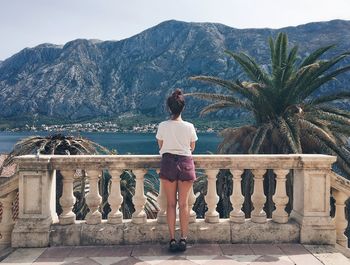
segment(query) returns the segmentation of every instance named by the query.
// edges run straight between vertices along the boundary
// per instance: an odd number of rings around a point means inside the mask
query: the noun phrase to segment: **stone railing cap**
[[[264,154],[250,155],[246,154],[218,155],[209,155],[193,155],[196,167],[206,169],[290,169],[313,168],[317,169],[322,168],[330,168],[332,163],[336,162],[336,157],[327,155],[315,154]],[[68,155],[41,155],[38,157],[34,155],[26,155],[15,158],[21,169],[27,166],[34,167],[42,167],[46,164],[50,164],[50,167],[54,169],[65,169],[74,167],[79,168],[103,169],[104,168],[118,168],[122,169],[133,168],[160,168],[160,155]]]

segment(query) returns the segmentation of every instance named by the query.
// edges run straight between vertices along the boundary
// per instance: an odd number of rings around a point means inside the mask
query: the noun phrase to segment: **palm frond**
[[[286,87],[285,86],[287,82],[290,78],[293,72],[293,68],[296,61],[297,57],[298,46],[294,46],[290,52],[288,56],[288,57],[285,68],[282,75],[282,87]]]
[[[301,68],[308,65],[315,63],[323,54],[332,48],[336,47],[334,46],[336,45],[330,45],[328,46],[327,46],[319,48],[313,52],[303,60],[300,66],[300,68]]]
[[[328,122],[329,123],[334,122],[342,125],[349,126],[350,126],[350,118],[345,117],[334,113],[321,110],[316,110],[310,113],[310,115],[314,118],[316,117],[323,120]]]
[[[284,118],[280,117],[279,119],[278,117],[278,128],[282,136],[284,136],[285,139],[290,149],[293,153],[301,153],[301,151],[299,147],[298,146],[298,142],[299,140],[295,138],[295,136],[291,130],[291,129],[288,124]]]
[[[332,113],[348,118],[350,118],[350,112],[348,111],[337,108],[337,107],[324,104],[320,105],[317,105],[317,109],[318,108],[321,110]]]
[[[217,111],[226,108],[232,108],[243,107],[239,105],[232,102],[222,101],[220,101],[209,105],[205,107],[201,110],[200,115],[202,116],[211,112]]]
[[[264,124],[264,125],[259,127],[256,132],[249,148],[248,153],[253,154],[254,154],[258,153],[266,136],[268,130],[270,129],[271,125],[271,124],[267,123],[269,124]]]
[[[232,92],[237,93],[250,100],[251,100],[257,97],[257,92],[253,89],[248,90],[243,87],[240,86],[236,83],[235,83],[225,80],[216,77],[208,76],[194,76],[189,79],[196,80],[210,83],[224,87],[228,89]]]
[[[214,100],[218,101],[237,102],[247,102],[237,99],[237,97],[232,96],[228,95],[211,93],[204,93],[194,92],[192,93],[188,93],[184,95],[187,96],[193,96],[202,99],[214,101]]]
[[[317,78],[313,80],[312,84],[309,85],[304,91],[301,96],[301,99],[305,99],[318,89],[324,84],[330,81],[334,80],[335,77],[343,73],[350,71],[350,66],[345,66],[333,71],[333,72],[330,73],[323,76],[317,77]]]
[[[337,100],[350,99],[350,92],[346,91],[343,91],[329,95],[326,95],[318,97],[312,100],[311,100],[310,104],[313,105],[323,104],[326,103]]]
[[[268,75],[251,57],[245,53],[242,52],[238,53],[239,54],[226,50],[225,52],[233,58],[244,70],[248,76],[250,78],[254,81],[260,83],[267,84],[265,85],[270,85],[271,81]]]

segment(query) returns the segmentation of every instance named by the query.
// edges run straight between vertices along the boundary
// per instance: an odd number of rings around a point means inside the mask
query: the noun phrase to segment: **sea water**
[[[98,132],[81,132],[78,134],[109,149],[115,149],[118,154],[158,154],[158,145],[155,137],[155,133],[134,133],[130,132],[126,133]],[[30,136],[46,136],[53,133],[47,132],[40,132],[27,131],[23,132],[0,132],[0,153],[9,153],[13,148],[16,143],[20,140]],[[194,153],[195,154],[201,154],[216,153],[217,147],[222,139],[215,133],[198,133],[198,139]],[[65,135],[79,135],[76,133],[68,133]]]

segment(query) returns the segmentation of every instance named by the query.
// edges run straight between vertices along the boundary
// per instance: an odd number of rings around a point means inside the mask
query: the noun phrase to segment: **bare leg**
[[[193,182],[189,181],[178,181],[178,190],[179,194],[178,198],[179,206],[180,226],[181,230],[181,238],[186,238],[188,234],[189,218],[189,214],[190,210],[188,206],[188,202],[189,194],[191,188],[193,184]]]
[[[167,199],[167,221],[169,229],[170,236],[170,240],[175,238],[175,233],[176,213],[176,200],[177,186],[177,182],[175,181],[172,182],[168,180],[162,179],[161,179]]]

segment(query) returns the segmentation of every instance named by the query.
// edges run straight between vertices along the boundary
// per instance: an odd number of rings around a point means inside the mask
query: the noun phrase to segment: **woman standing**
[[[195,143],[198,139],[193,124],[182,120],[181,114],[185,106],[184,95],[180,89],[176,89],[167,100],[167,106],[171,113],[171,118],[159,124],[156,136],[162,157],[160,173],[160,178],[163,185],[167,200],[167,220],[170,236],[169,251],[186,251],[186,241],[188,233],[189,219],[189,214],[188,199],[191,188],[196,178],[192,153],[195,147]],[[177,244],[175,237],[176,207],[177,197],[178,197],[181,238]]]

